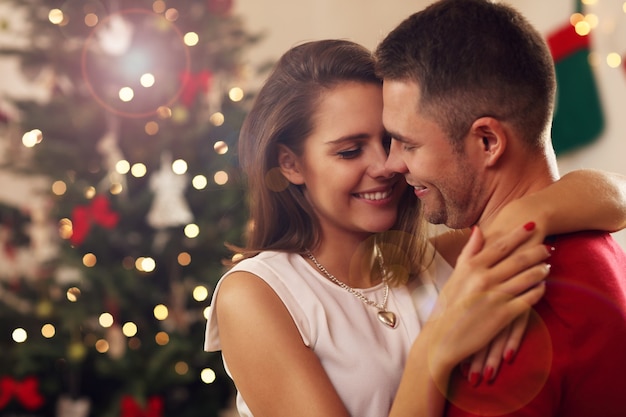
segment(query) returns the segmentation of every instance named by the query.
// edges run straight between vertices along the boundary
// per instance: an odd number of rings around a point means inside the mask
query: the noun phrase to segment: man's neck
[[[505,205],[515,200],[544,188],[560,178],[556,167],[556,163],[551,162],[551,158],[546,158],[537,158],[533,161],[528,160],[519,167],[513,166],[508,166],[507,169],[501,170],[494,176],[493,192],[482,213],[477,223],[482,229],[486,228]]]

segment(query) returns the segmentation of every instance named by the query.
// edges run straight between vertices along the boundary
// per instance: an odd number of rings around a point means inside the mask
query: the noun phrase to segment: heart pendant
[[[379,321],[393,329],[397,326],[396,316],[393,312],[382,310],[377,313],[377,316],[379,320]]]

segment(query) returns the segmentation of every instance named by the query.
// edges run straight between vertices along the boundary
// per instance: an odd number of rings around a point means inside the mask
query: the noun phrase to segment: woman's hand
[[[428,323],[430,336],[430,347],[429,352],[430,364],[440,371],[449,371],[463,360],[488,345],[512,321],[526,311],[541,298],[545,290],[543,281],[549,272],[549,267],[544,261],[550,256],[550,251],[542,244],[523,245],[533,237],[534,224],[529,223],[484,246],[482,234],[479,229],[475,228],[469,241],[461,253],[453,274],[441,292],[435,310]]]
[[[483,381],[490,383],[495,379],[502,362],[509,363],[512,361],[520,345],[528,323],[530,312],[526,311],[516,318],[499,333],[489,345],[485,347],[475,354],[469,359],[461,363],[461,369],[464,375],[473,385],[478,385]]]

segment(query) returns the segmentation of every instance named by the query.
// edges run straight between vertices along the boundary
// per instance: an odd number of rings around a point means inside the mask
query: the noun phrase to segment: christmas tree
[[[239,85],[246,79],[241,54],[260,37],[246,33],[242,20],[233,14],[231,0],[190,0],[183,2],[144,0],[15,0],[0,19],[0,31],[17,40],[0,48],[1,59],[18,59],[22,73],[41,89],[45,98],[2,97],[1,132],[2,182],[18,187],[18,192],[0,193],[0,237],[3,247],[0,257],[0,415],[57,416],[217,416],[234,390],[222,367],[220,354],[203,352],[205,314],[214,285],[224,270],[223,261],[231,256],[223,243],[241,244],[247,212],[235,154],[237,136],[249,96]]]

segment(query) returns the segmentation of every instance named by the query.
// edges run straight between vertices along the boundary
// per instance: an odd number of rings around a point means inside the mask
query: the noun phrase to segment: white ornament
[[[117,184],[121,185],[123,193],[127,188],[126,177],[117,171],[117,166],[118,162],[124,159],[123,153],[118,145],[119,135],[119,119],[115,116],[109,115],[107,119],[107,131],[100,140],[97,145],[97,149],[103,156],[103,164],[107,171],[107,176],[102,181],[100,185],[104,190],[108,190],[112,184]]]
[[[176,174],[172,169],[172,161],[170,153],[164,152],[161,157],[161,168],[150,179],[150,187],[154,192],[154,197],[152,206],[147,216],[147,221],[149,225],[156,229],[161,229],[189,224],[193,219],[193,215],[186,202],[184,196],[184,192],[187,185],[187,176]]]
[[[83,398],[73,399],[67,396],[63,396],[58,399],[57,403],[56,412],[56,417],[88,417],[90,411],[91,401],[87,398]]]
[[[127,52],[130,47],[133,34],[133,27],[118,13],[110,16],[104,27],[97,32],[98,41],[101,47],[107,54],[115,56],[120,56]]]

